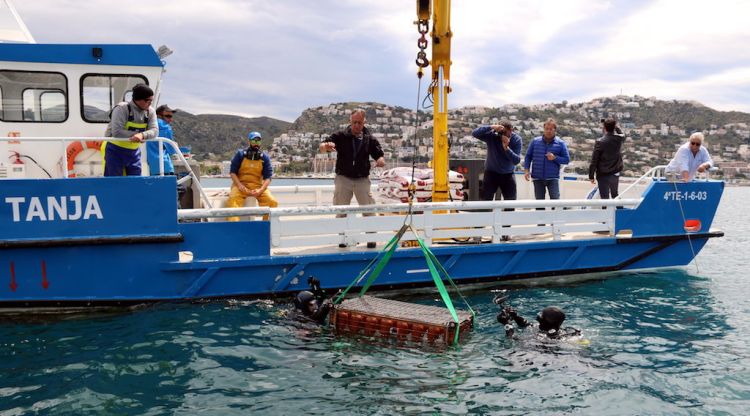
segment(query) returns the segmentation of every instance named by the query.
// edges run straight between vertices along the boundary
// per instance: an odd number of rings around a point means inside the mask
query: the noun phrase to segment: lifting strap
[[[427,265],[436,287],[441,297],[456,325],[453,343],[457,345],[460,329],[460,324],[459,319],[449,293],[446,288],[441,275],[448,281],[465,304],[476,321],[476,314],[458,288],[448,273],[412,227],[410,223],[405,223],[383,249],[359,274],[349,285],[349,286],[334,299],[333,304],[339,304],[354,285],[360,282],[369,272],[369,276],[359,293],[359,297],[363,296],[372,285],[390,260],[400,241],[403,236],[407,231],[411,231],[414,235],[425,258]],[[371,267],[375,265],[374,269]]]

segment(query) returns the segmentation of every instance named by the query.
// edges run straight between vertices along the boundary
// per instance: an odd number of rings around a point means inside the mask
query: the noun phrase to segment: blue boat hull
[[[176,216],[176,195],[174,178],[104,178],[0,181],[0,211],[0,308],[27,308],[128,305],[137,303],[227,297],[255,297],[290,294],[306,288],[308,276],[317,277],[326,288],[345,288],[376,255],[375,251],[296,255],[271,255],[269,239],[270,227],[268,221],[179,223]],[[680,266],[687,265],[711,237],[723,236],[722,232],[709,230],[723,190],[724,182],[653,183],[638,208],[616,210],[616,237],[593,236],[589,239],[433,246],[432,251],[457,283],[505,282],[544,277]],[[433,285],[420,249],[398,249],[375,284],[374,289],[410,288]],[[684,219],[698,220],[701,228],[687,234]],[[192,261],[180,261],[179,252],[191,252]]]

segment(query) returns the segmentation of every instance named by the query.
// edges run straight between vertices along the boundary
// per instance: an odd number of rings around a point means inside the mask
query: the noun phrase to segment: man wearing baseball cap
[[[156,141],[149,141],[147,144],[147,159],[149,167],[150,175],[160,175],[160,170],[159,147],[163,147],[163,175],[174,175],[175,173],[173,164],[170,155],[177,153],[172,146]],[[171,125],[175,111],[166,104],[157,107],[156,112],[159,132],[158,137],[174,140],[173,135],[173,130]]]
[[[268,189],[273,173],[270,157],[260,150],[262,137],[258,131],[253,131],[248,134],[249,147],[245,149],[239,149],[231,161],[230,170],[232,185],[227,203],[227,207],[235,208],[244,206],[245,199],[249,196],[256,198],[259,206],[277,207],[278,203]],[[240,217],[229,217],[227,221],[239,221]]]
[[[104,176],[141,176],[141,157],[140,144],[150,139],[157,137],[158,129],[156,113],[151,106],[154,94],[152,89],[144,84],[137,84],[132,89],[132,98],[130,102],[123,102],[114,107],[111,113],[111,119],[104,136],[114,138],[105,142],[101,145],[104,156]]]

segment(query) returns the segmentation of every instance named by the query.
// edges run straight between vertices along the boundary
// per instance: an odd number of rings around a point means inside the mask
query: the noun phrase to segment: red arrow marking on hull
[[[48,289],[49,285],[49,281],[47,279],[46,269],[46,265],[45,261],[41,260],[42,276],[42,286],[45,290]]]
[[[15,292],[18,286],[16,282],[15,275],[15,271],[14,264],[12,261],[10,264],[10,270],[11,276],[10,287],[11,291]]]

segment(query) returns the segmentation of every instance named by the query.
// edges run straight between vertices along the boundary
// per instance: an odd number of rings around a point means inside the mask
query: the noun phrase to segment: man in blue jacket
[[[170,155],[176,153],[172,147],[157,141],[149,141],[147,144],[147,158],[149,167],[150,175],[160,175],[159,147],[163,147],[163,173],[166,175],[175,175],[174,168]],[[171,109],[168,105],[164,104],[157,107],[156,111],[158,127],[158,137],[174,140],[173,135],[172,123],[174,114],[176,110]]]
[[[549,192],[550,199],[560,199],[559,181],[561,165],[568,164],[570,160],[568,150],[565,142],[556,136],[556,121],[550,118],[544,124],[544,131],[543,136],[537,137],[530,143],[525,156],[524,165],[524,178],[528,181],[530,176],[533,179],[535,198],[539,200],[544,199],[547,191]]]
[[[473,137],[487,143],[487,154],[485,164],[482,195],[482,200],[493,200],[499,186],[502,199],[507,200],[516,200],[517,190],[514,174],[515,166],[519,164],[521,159],[522,140],[520,136],[514,132],[511,124],[506,122],[497,125],[481,126],[472,132]]]

